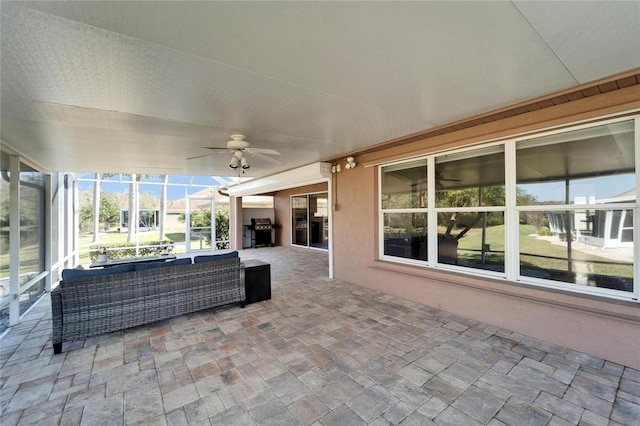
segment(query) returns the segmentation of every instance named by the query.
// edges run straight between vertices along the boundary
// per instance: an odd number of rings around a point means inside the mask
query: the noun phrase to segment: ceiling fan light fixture
[[[243,156],[240,161],[242,169],[246,169],[245,170],[250,168],[250,165],[247,159]]]
[[[240,161],[237,157],[237,156],[233,155],[231,159],[229,164],[229,168],[233,169],[237,169],[239,165]]]

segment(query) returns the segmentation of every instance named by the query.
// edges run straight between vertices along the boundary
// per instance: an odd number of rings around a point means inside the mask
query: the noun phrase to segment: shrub
[[[538,235],[541,236],[552,236],[555,234],[549,230],[549,229],[545,227],[541,227],[538,231]]]
[[[110,259],[118,259],[123,258],[136,257],[136,243],[125,243],[107,244],[99,244],[91,245],[89,254],[91,261],[96,261],[102,248],[106,248]],[[139,247],[138,256],[150,256],[163,254],[165,248],[167,249],[166,253],[171,253],[173,250],[173,241],[168,239],[160,241],[151,241],[144,245],[146,247]]]

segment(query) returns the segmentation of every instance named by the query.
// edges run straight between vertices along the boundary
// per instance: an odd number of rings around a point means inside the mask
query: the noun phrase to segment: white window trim
[[[489,141],[485,144],[475,143],[471,146],[448,151],[441,151],[378,164],[378,256],[380,260],[438,270],[446,270],[486,278],[496,278],[533,286],[576,293],[597,295],[613,299],[638,301],[640,297],[640,211],[638,204],[640,188],[640,115],[630,116],[626,115],[594,121],[545,129],[495,141]],[[616,204],[614,210],[632,210],[634,214],[633,239],[635,245],[634,256],[634,292],[624,292],[611,289],[578,285],[520,275],[519,215],[521,211],[612,210],[612,205],[577,204],[559,205],[530,205],[520,206],[516,204],[516,149],[519,141],[565,133],[625,121],[634,121],[634,139],[636,190],[636,201]],[[500,145],[504,146],[505,164],[505,206],[434,208],[435,204],[435,170],[436,158],[447,155],[464,158],[466,154]],[[437,213],[442,212],[482,212],[503,211],[505,227],[505,264],[503,273],[461,266],[437,263],[438,240],[430,230],[437,230]],[[400,165],[421,160],[427,160],[427,208],[410,209],[382,209],[382,189],[383,171],[385,167]],[[384,255],[384,213],[420,213],[427,212],[428,216],[427,248],[428,256],[427,261]]]

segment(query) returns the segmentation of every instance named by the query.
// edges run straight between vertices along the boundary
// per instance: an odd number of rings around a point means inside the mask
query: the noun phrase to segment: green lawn
[[[536,269],[549,269],[568,270],[567,248],[535,237],[536,229],[530,225],[520,225],[520,249],[523,266]],[[633,266],[629,266],[591,263],[594,261],[611,262],[606,258],[589,254],[576,250],[572,250],[572,260],[589,263],[592,273],[625,277],[629,278],[633,277]],[[459,240],[459,251],[458,255],[460,259],[475,260],[480,255],[473,252],[464,251],[464,249],[480,249],[482,240],[482,228],[474,228]],[[504,251],[504,225],[488,226],[486,233],[486,241],[492,251]],[[525,256],[529,254],[548,257]],[[563,259],[552,259],[555,257]]]
[[[20,252],[21,270],[21,274],[36,271],[39,269],[39,262],[38,258],[39,254],[38,246],[32,245],[34,246],[26,246],[21,248]],[[0,278],[5,278],[9,277],[9,266],[10,258],[8,250],[2,250],[0,257]]]
[[[92,242],[92,234],[81,234],[79,238],[80,242],[80,263],[85,264],[90,263],[89,252],[91,246],[102,243],[110,245],[127,242],[127,233],[123,233],[112,231],[110,232],[101,232],[98,243]],[[185,240],[185,235],[184,231],[177,231],[173,230],[168,232],[164,235],[175,244],[173,254],[187,252],[184,246]],[[149,242],[159,241],[159,234],[156,230],[149,232],[139,232],[138,241],[140,245],[144,245]],[[196,239],[191,241],[191,250],[196,250],[200,248],[200,241]],[[203,239],[202,244],[202,248],[211,248]]]

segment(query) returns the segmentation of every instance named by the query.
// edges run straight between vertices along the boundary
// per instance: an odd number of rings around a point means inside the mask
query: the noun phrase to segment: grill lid
[[[251,221],[252,228],[256,230],[268,230],[272,229],[272,226],[270,218],[252,218]]]

